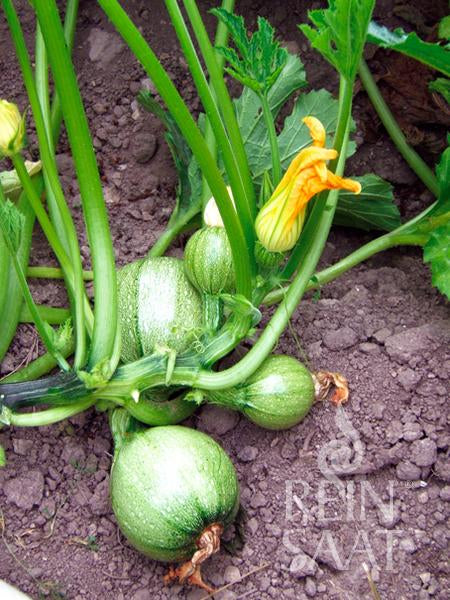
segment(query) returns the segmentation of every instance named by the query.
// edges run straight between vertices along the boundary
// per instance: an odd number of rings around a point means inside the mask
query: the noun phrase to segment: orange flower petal
[[[308,128],[311,136],[313,140],[313,145],[317,147],[324,147],[326,139],[326,132],[324,127],[320,121],[316,117],[310,116],[305,116],[302,120]]]
[[[361,185],[359,182],[349,179],[343,178],[334,174],[330,171],[328,171],[327,184],[328,189],[343,189],[359,194],[361,191]]]

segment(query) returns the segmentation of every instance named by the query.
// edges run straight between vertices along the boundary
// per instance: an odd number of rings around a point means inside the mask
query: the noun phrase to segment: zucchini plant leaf
[[[246,29],[243,17],[234,14],[223,8],[216,8],[209,11],[226,25],[236,49],[229,47],[217,47],[218,51],[223,55],[228,66],[224,68],[230,75],[259,94],[264,94],[271,88],[280,74],[287,60],[288,54],[287,50],[281,46],[279,41],[275,39],[275,30],[266,19],[259,17],[257,21],[258,29],[250,37]]]
[[[186,223],[202,210],[201,197],[201,175],[197,163],[194,159],[191,151],[172,116],[160,106],[148,90],[141,90],[137,97],[140,104],[147,110],[159,118],[166,127],[165,137],[173,158],[178,177],[178,183],[176,195],[176,204],[168,223],[168,228],[175,228],[181,223]]]
[[[368,231],[375,230],[390,231],[401,225],[400,214],[398,209],[394,202],[392,187],[388,182],[373,174],[368,174],[361,177],[352,177],[353,180],[359,181],[362,187],[361,193],[357,195],[344,191],[340,192],[333,224],[356,228]]]
[[[278,137],[281,163],[283,170],[287,169],[292,160],[298,152],[312,143],[308,128],[302,121],[303,116],[311,115],[318,118],[323,124],[328,136],[332,136],[336,128],[337,123],[338,101],[327,91],[322,89],[317,91],[312,91],[307,94],[303,94],[296,100],[292,113],[284,120],[284,127]],[[264,172],[271,170],[271,152],[270,145],[267,135],[262,135],[258,129],[253,129],[245,139],[245,146],[249,160],[250,169],[257,185],[261,184]],[[355,146],[352,141],[349,145],[349,154],[353,153]]]
[[[444,98],[449,105],[450,103],[450,79],[442,78],[437,78],[429,83],[428,87],[432,91],[440,93]]]
[[[14,204],[9,200],[4,201],[0,201],[0,234],[2,234],[5,241],[9,242],[12,251],[16,253],[20,245],[21,236],[24,220],[24,216]]]
[[[313,48],[320,52],[325,59],[332,64],[339,73],[350,81],[354,81],[366,39],[368,27],[376,0],[328,0],[329,8],[308,11],[308,16],[314,27],[307,24],[298,25],[300,29],[310,42]]]
[[[22,185],[14,168],[13,170],[5,171],[0,172],[0,185],[2,185],[4,194],[12,200],[16,200],[19,196],[22,190]],[[25,160],[25,165],[29,175],[32,176],[39,172],[42,167],[41,161],[33,162]]]
[[[447,17],[442,18],[439,24],[438,33],[439,38],[444,39],[450,40],[450,15],[445,16]]]
[[[405,33],[403,29],[399,28],[393,31],[372,21],[369,26],[367,41],[388,49],[392,49],[402,53],[419,61],[434,69],[438,70],[443,73],[448,77],[450,76],[450,48],[448,46],[442,46],[436,43],[431,43],[423,41],[415,32]]]
[[[432,284],[443,294],[450,300],[450,220],[443,225],[437,228],[432,231],[428,240],[424,247],[423,259],[425,263],[430,263],[432,278]]]

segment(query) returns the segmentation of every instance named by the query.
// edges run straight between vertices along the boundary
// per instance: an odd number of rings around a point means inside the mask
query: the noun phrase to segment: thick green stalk
[[[359,69],[359,74],[362,83],[379,117],[395,145],[403,157],[411,168],[433,194],[437,197],[439,190],[438,182],[432,171],[417,153],[411,148],[392,113],[384,100],[376,83],[364,59],[362,58]]]
[[[80,0],[67,0],[64,22],[64,35],[67,47],[71,53],[73,49],[79,1]],[[56,146],[63,117],[61,103],[58,92],[55,92],[51,106],[51,121],[53,140]]]
[[[212,155],[216,159],[217,157],[217,151],[214,134],[209,120],[207,116],[205,116],[205,141]],[[224,23],[220,19],[217,25],[216,34],[214,42],[215,46],[223,47],[226,46],[229,34],[228,29]],[[205,205],[211,196],[211,192],[207,183],[206,178],[202,175],[202,206],[206,206]],[[233,12],[235,3],[234,0],[223,0],[222,7],[229,12]],[[220,72],[223,76],[224,57],[220,54],[216,52],[216,60]],[[217,95],[210,84],[211,91],[215,100],[217,100]]]
[[[176,0],[164,0],[186,59],[196,87],[214,133],[217,144],[220,149],[230,183],[238,213],[242,215],[240,208],[246,205],[246,190],[243,183],[240,165],[227,133],[214,96],[212,94],[193,43]]]
[[[74,320],[76,329],[77,349],[75,361],[77,368],[84,364],[86,352],[84,306],[84,287],[82,277],[82,271],[81,258],[76,231],[71,214],[64,197],[58,175],[51,132],[47,86],[47,62],[40,35],[40,31],[37,32],[38,68],[37,77],[42,98],[42,103],[38,95],[28,54],[21,26],[11,0],[2,0],[5,12],[22,71],[25,84],[32,109],[37,131],[41,158],[44,165],[44,181],[49,193],[49,204],[52,216],[55,218],[56,238],[57,245],[71,258],[67,264],[60,263],[65,273],[65,277],[74,309]],[[56,253],[55,238],[48,238]]]
[[[280,155],[277,137],[274,120],[268,101],[267,93],[258,94],[262,105],[264,119],[267,129],[270,143],[272,160],[272,181],[274,188],[277,186],[281,179],[281,164]]]
[[[11,426],[22,427],[36,427],[50,425],[66,419],[82,412],[83,412],[95,404],[96,400],[91,398],[87,398],[67,406],[62,406],[41,411],[28,413],[11,413],[9,419]]]
[[[231,247],[236,268],[237,291],[249,299],[251,295],[251,284],[250,255],[245,240],[242,227],[230,200],[225,184],[215,161],[211,154],[197,125],[177,90],[142,35],[116,0],[98,0],[98,2],[150,77],[168,108],[190,147],[205,177],[220,209]]]
[[[9,346],[14,335],[19,321],[19,317],[23,301],[22,296],[21,289],[12,264],[10,264],[9,271],[9,275],[6,282],[7,290],[6,298],[2,310],[0,310],[0,361],[2,360]],[[27,194],[23,191],[16,205],[23,215],[21,237],[19,248],[16,254],[19,261],[24,270],[28,263],[31,244],[31,240],[35,217],[34,211],[27,199]],[[38,196],[42,193],[43,187],[43,179],[40,174],[33,177],[33,185]]]
[[[36,305],[36,308],[41,318],[51,325],[59,325],[66,321],[70,316],[70,310],[64,308],[60,308],[42,305]],[[20,323],[31,323],[35,321],[26,304],[22,308],[20,315]]]
[[[109,359],[113,351],[116,336],[117,322],[117,296],[114,254],[101,183],[88,125],[72,62],[64,38],[64,34],[55,0],[36,0],[34,4],[37,16],[46,45],[54,81],[60,98],[69,140],[71,147],[80,190],[86,227],[93,262],[95,295],[94,324],[89,361],[90,367],[94,366],[104,359]],[[79,277],[82,282],[82,274],[80,268]]]
[[[54,267],[38,266],[29,266],[26,273],[28,278],[56,279],[63,279],[63,271],[59,268]],[[93,272],[88,270],[89,271],[83,271],[83,279],[86,281],[91,281],[93,278]]]
[[[69,366],[65,360],[60,354],[54,342],[50,329],[41,316],[37,309],[30,291],[20,262],[17,256],[16,251],[8,235],[7,225],[0,218],[0,231],[2,231],[4,240],[16,273],[17,278],[25,301],[34,323],[44,344],[49,352],[56,359],[63,370],[68,370]],[[6,204],[6,199],[3,192],[2,186],[0,184],[0,205]]]
[[[6,301],[8,284],[8,279],[10,267],[10,261],[9,256],[5,242],[2,234],[0,232],[0,314],[1,316]]]
[[[403,234],[392,235],[389,233],[373,240],[334,264],[327,268],[315,273],[313,277],[307,284],[306,291],[314,290],[336,279],[355,266],[366,260],[372,256],[382,251],[398,246],[422,246],[427,240],[428,236],[409,234],[411,235]],[[264,298],[263,304],[267,306],[277,303],[283,299],[290,286],[275,289]]]
[[[234,109],[223,75],[222,70],[217,62],[216,53],[211,43],[195,0],[183,0],[184,5],[197,40],[209,74],[211,84],[217,97],[217,101],[221,112],[235,153],[240,167],[241,176],[246,192],[245,203],[237,204],[237,208],[240,213],[248,246],[252,249],[255,241],[254,220],[256,216],[256,203],[255,192],[242,137],[237,121]]]

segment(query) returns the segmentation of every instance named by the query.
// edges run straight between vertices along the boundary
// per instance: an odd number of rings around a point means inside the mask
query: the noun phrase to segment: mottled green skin
[[[196,550],[195,541],[206,527],[214,523],[220,523],[226,526],[235,518],[239,503],[239,488],[234,466],[224,450],[211,438],[205,434],[189,428],[178,426],[153,427],[133,435],[121,448],[112,468],[110,486],[112,506],[121,530],[134,547],[154,559],[162,561],[177,561],[191,557]]]
[[[190,281],[198,290],[211,295],[216,295],[223,292],[228,293],[233,292],[235,288],[235,276],[231,248],[225,229],[221,227],[204,227],[193,234],[186,245],[184,256],[186,272]]]
[[[201,297],[189,281],[184,270],[183,261],[169,257],[150,258],[127,265],[118,271],[118,310],[122,336],[121,361],[131,362],[152,353],[157,346],[169,348],[177,352],[182,352],[190,345],[203,326],[203,309]]]
[[[309,411],[313,402],[315,393],[313,380],[311,375],[304,365],[292,357],[284,355],[272,355],[267,358],[260,367],[245,383],[239,409],[252,421],[262,427],[275,430],[287,429],[299,423]]]

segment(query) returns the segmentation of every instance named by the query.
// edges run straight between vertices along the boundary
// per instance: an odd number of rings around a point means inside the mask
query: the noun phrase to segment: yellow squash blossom
[[[325,148],[326,132],[321,122],[316,117],[308,116],[302,120],[308,128],[313,141],[311,146],[300,151],[291,163],[288,169],[269,200],[261,209],[256,219],[255,225],[258,238],[265,248],[272,252],[284,252],[292,249],[298,239],[303,226],[308,201],[316,194],[324,190],[343,189],[359,194],[362,188],[358,182],[337,176],[327,169],[326,161],[334,159],[338,156],[337,150]]]
[[[18,153],[23,147],[25,132],[25,116],[21,115],[16,105],[5,100],[0,99],[0,158],[3,156],[11,156]]]

